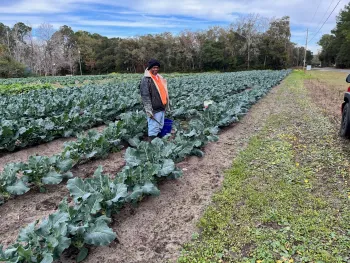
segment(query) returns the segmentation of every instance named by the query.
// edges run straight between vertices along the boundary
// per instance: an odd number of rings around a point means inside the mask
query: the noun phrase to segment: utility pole
[[[298,49],[297,58],[297,68],[299,65],[299,59],[300,47],[298,47],[297,51]]]
[[[305,46],[304,61],[304,71],[307,69],[305,68],[306,66],[306,56],[307,52],[308,38],[308,30],[307,28],[306,42]]]

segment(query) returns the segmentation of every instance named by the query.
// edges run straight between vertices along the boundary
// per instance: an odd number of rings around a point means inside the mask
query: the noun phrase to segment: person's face
[[[157,75],[158,71],[159,71],[159,67],[157,66],[153,66],[150,70],[150,71],[153,75]]]

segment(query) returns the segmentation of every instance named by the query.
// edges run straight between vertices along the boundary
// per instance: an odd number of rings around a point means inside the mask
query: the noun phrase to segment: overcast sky
[[[291,18],[292,41],[300,45],[305,45],[306,27],[310,30],[311,41],[308,47],[315,53],[319,48],[316,44],[322,34],[329,33],[335,26],[338,13],[349,1],[341,1],[328,21],[317,35],[315,34],[340,0],[204,0],[184,0],[180,1],[172,0],[126,0],[113,2],[105,0],[62,0],[58,1],[48,0],[0,0],[0,22],[11,26],[17,22],[23,22],[30,25],[34,28],[44,22],[52,24],[57,29],[63,25],[71,26],[75,31],[83,30],[109,37],[124,37],[165,32],[177,33],[187,29],[192,30],[206,29],[214,25],[227,26],[238,17],[245,14],[256,13],[270,18],[274,17],[278,18],[287,15]]]

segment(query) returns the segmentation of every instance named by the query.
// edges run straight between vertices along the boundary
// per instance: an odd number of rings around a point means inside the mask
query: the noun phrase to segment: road
[[[326,67],[324,68],[312,68],[312,70],[317,71],[329,71],[340,72],[349,73],[350,75],[350,69],[339,69],[330,67]]]

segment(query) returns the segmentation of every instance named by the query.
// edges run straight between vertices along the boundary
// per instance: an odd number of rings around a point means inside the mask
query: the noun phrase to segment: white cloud
[[[62,5],[58,4],[54,5],[51,1],[39,0],[34,1],[36,2],[24,0],[23,1],[13,2],[9,5],[6,5],[2,4],[0,8],[0,13],[15,14],[22,13],[24,14],[41,13],[41,12],[46,13],[59,12],[63,10],[59,7]]]
[[[309,27],[311,37],[320,27],[334,7],[337,1],[305,0],[222,0],[218,1],[208,0],[184,0],[180,2],[172,0],[155,1],[149,0],[120,1],[100,0],[28,0],[23,0],[5,4],[0,7],[0,22],[28,21],[33,24],[38,24],[44,22],[67,24],[76,27],[91,27],[95,30],[105,27],[156,28],[176,28],[180,29],[185,28],[192,29],[195,25],[205,27],[209,24],[228,24],[234,21],[240,14],[257,13],[269,17],[281,17],[287,15],[291,17],[292,35],[292,41],[296,42],[302,46],[305,41],[305,30]],[[335,27],[336,16],[345,4],[340,4],[320,32],[309,45],[315,46],[321,35],[328,32]],[[319,4],[318,12],[314,15]],[[100,15],[100,19],[95,14]]]
[[[161,24],[153,22],[149,22],[125,21],[120,21],[100,20],[81,20],[80,19],[79,24],[86,26],[107,26],[124,27],[128,27],[147,28],[158,27],[167,28],[171,28],[178,27],[174,24]]]

